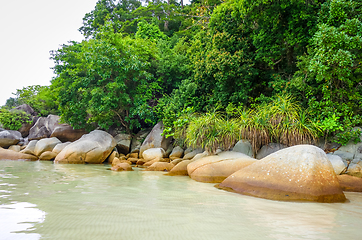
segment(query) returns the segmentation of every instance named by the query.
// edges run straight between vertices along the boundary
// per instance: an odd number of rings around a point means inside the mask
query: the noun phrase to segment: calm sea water
[[[350,202],[329,204],[321,203],[305,203],[281,202],[249,197],[216,189],[210,184],[196,182],[187,177],[176,177],[164,176],[162,172],[148,172],[137,169],[133,172],[111,172],[108,165],[62,165],[49,162],[0,161],[0,239],[63,239],[115,239],[119,240],[144,239],[208,239],[232,240],[237,239],[337,239],[362,239],[362,193],[345,193]]]

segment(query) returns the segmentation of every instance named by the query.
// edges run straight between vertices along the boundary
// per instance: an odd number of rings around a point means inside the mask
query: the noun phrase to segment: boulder
[[[16,152],[20,152],[21,146],[17,145],[11,145],[8,149]]]
[[[50,115],[47,117],[40,117],[36,122],[29,132],[29,137],[28,135],[29,140],[38,140],[44,138],[49,138],[56,127],[60,126],[59,122],[60,118],[59,116],[54,115]]]
[[[0,147],[6,148],[12,145],[17,145],[15,144],[19,143],[22,138],[21,133],[17,131],[11,130],[3,130],[3,128],[1,132],[0,130]]]
[[[139,159],[137,158],[128,158],[127,161],[129,161],[133,164],[136,164]]]
[[[269,143],[268,145],[264,145],[258,152],[256,156],[256,159],[261,159],[279,150],[286,148],[287,146],[282,144],[276,143]]]
[[[50,136],[50,137],[54,137],[58,138],[61,142],[73,142],[79,139],[85,134],[88,133],[83,129],[75,129],[71,126],[67,124],[61,124],[57,126],[55,126],[55,127]]]
[[[362,161],[359,162],[355,164],[356,163],[351,163],[348,168],[347,174],[353,176],[359,177],[362,178]]]
[[[198,160],[199,159],[209,156],[209,153],[206,151],[204,151],[204,152],[196,154],[192,159],[194,161]]]
[[[339,183],[343,191],[354,192],[362,192],[362,178],[346,175],[345,174],[337,176]]]
[[[148,135],[150,133],[151,129],[144,129],[146,130],[142,130],[135,135],[132,139],[131,148],[130,152],[133,153],[139,152],[142,144],[145,139]]]
[[[173,164],[165,162],[156,162],[154,163],[150,166],[145,169],[147,171],[170,171],[174,166]]]
[[[196,155],[204,152],[203,149],[199,149],[201,148],[197,149],[196,149],[191,152],[188,153],[184,155],[183,159],[188,160],[189,160],[193,159]]]
[[[4,149],[0,147],[0,160],[29,160],[34,161],[38,159],[36,156],[13,151],[8,149]]]
[[[184,151],[184,155],[185,155],[192,152],[194,149],[190,147],[186,148]]]
[[[184,160],[180,158],[177,159],[175,159],[170,162],[171,163],[175,166],[182,161]]]
[[[116,146],[119,152],[124,154],[128,154],[130,151],[132,139],[132,136],[130,134],[120,133],[121,134],[117,134],[114,138],[117,143],[117,145]]]
[[[250,142],[250,141],[243,139],[239,141],[238,141],[233,148],[233,151],[243,153],[251,157],[253,157],[253,151],[252,146]]]
[[[36,156],[40,156],[43,152],[50,151],[52,151],[55,146],[61,142],[60,140],[54,137],[50,138],[46,138],[39,140],[36,144],[35,149],[34,147],[34,152]]]
[[[163,148],[151,148],[149,149],[148,149],[143,152],[143,156],[144,162],[146,162],[151,161],[156,159],[159,160],[163,158],[165,154],[165,152]]]
[[[333,168],[324,151],[316,146],[308,145],[298,145],[283,149],[278,151],[234,173],[224,180],[218,187],[247,195],[275,200],[290,201],[306,201],[329,202],[344,202],[346,199],[340,186],[336,175]]]
[[[145,163],[144,159],[137,159],[136,164],[138,166],[143,166]],[[133,163],[133,162],[132,161],[132,163]]]
[[[187,176],[188,174],[187,168],[188,164],[192,163],[194,161],[192,160],[183,160],[177,164],[171,169],[167,175],[174,176],[179,175],[183,176]]]
[[[58,154],[67,146],[72,142],[66,142],[64,143],[60,143],[55,146],[52,151],[53,152],[56,154]]]
[[[32,107],[27,104],[23,104],[21,105],[20,105],[10,110],[11,111],[22,111],[29,115],[35,116],[37,115],[33,109]]]
[[[116,157],[115,157],[112,162],[111,165],[114,166],[120,163],[126,163],[130,165],[132,164],[130,161],[126,160],[122,160]]]
[[[47,161],[52,160],[54,160],[57,155],[57,154],[51,151],[45,151],[47,152],[43,152],[39,157],[39,160]]]
[[[194,180],[202,182],[219,183],[235,172],[252,164],[256,162],[257,160],[245,154],[231,151],[223,152],[217,155],[207,156],[194,161],[187,166],[188,175]]]
[[[116,142],[112,136],[106,132],[99,130],[95,130],[87,134],[83,135],[80,139],[67,145],[57,156],[54,161],[56,163],[74,163],[78,164],[85,163],[90,163],[99,164],[104,162],[104,161],[109,155],[113,150],[116,145]]]
[[[126,158],[139,158],[139,153],[137,152],[133,152],[135,153],[130,153],[126,155]]]
[[[35,155],[35,152],[34,152],[36,144],[37,144],[38,140],[34,140],[30,141],[27,145],[25,149],[21,150],[21,153]]]
[[[183,157],[184,150],[179,146],[177,146],[174,148],[173,149],[170,155],[169,156],[170,159],[178,159]]]
[[[155,159],[144,163],[143,166],[144,167],[148,167],[152,165],[152,164],[156,162],[160,162],[160,160],[159,159]]]
[[[361,147],[362,145],[362,143],[355,144],[355,143],[351,141],[352,142],[350,142],[344,146],[341,146],[338,150],[334,152],[334,155],[336,155],[340,156],[343,160],[347,161],[348,160],[352,160],[354,159],[356,154],[358,151],[359,147]]]
[[[112,166],[111,170],[114,171],[133,171],[132,166],[127,163],[118,163],[117,165],[113,166]]]
[[[337,155],[329,154],[327,154],[327,156],[333,167],[335,172],[337,175],[341,174],[345,169],[346,171],[346,166],[343,161],[341,157]]]
[[[162,148],[166,151],[169,147],[171,143],[172,139],[171,137],[167,138],[161,135],[163,133],[163,129],[164,127],[162,122],[158,122],[153,128],[152,131],[148,134],[146,138],[142,144],[139,152],[141,157],[142,155],[143,157],[143,152],[148,149],[153,148]]]

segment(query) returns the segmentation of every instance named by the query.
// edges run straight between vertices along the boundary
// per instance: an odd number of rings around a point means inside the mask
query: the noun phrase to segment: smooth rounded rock
[[[83,135],[80,139],[70,144],[63,149],[57,156],[54,161],[54,163],[70,163],[79,164],[86,163],[99,164],[104,162],[105,160],[113,150],[116,145],[116,142],[112,136],[106,132],[99,130],[95,130],[87,134]]]
[[[52,151],[53,152],[57,154],[58,154],[67,146],[72,142],[66,142],[64,143],[60,143],[55,146]]]
[[[111,170],[114,171],[133,171],[132,166],[127,163],[118,163],[117,165],[113,166],[112,166]]]
[[[165,154],[165,152],[163,148],[151,148],[146,150],[145,150],[142,155],[145,163],[146,162],[151,161],[157,159],[159,160],[163,158]]]
[[[239,141],[238,141],[233,148],[232,152],[233,151],[243,153],[251,157],[253,157],[253,151],[252,146],[249,140],[243,139]]]
[[[38,159],[36,156],[13,151],[8,149],[4,149],[0,147],[0,160],[27,160],[34,161]]]
[[[21,146],[19,145],[11,145],[8,149],[16,152],[20,152]]]
[[[0,131],[0,147],[6,148],[12,145],[17,145],[15,144],[19,143],[22,138],[22,136],[20,132],[12,130],[4,130]]]
[[[30,154],[35,155],[35,152],[34,152],[36,144],[37,144],[38,140],[31,140],[27,145],[25,149],[24,149],[19,152],[26,154]]]
[[[192,179],[200,182],[219,183],[235,172],[252,164],[256,162],[257,160],[245,154],[237,152],[227,151],[219,154],[205,157],[195,160],[187,166],[188,174]]]
[[[188,173],[187,168],[188,164],[192,163],[194,161],[192,160],[183,160],[177,164],[171,169],[167,175],[174,176],[188,176]]]
[[[343,190],[343,191],[354,192],[362,192],[362,178],[357,177],[344,174],[345,175],[341,175],[337,176],[340,185]]]
[[[36,144],[35,149],[34,147],[34,152],[36,156],[39,156],[44,152],[48,151],[52,151],[55,146],[61,142],[60,140],[54,137],[52,138],[46,138],[39,140]]]
[[[75,129],[71,126],[67,124],[59,124],[61,125],[56,125],[50,136],[50,137],[54,137],[58,138],[61,142],[73,142],[79,139],[85,134],[88,133],[83,129]]]
[[[156,162],[154,163],[150,166],[145,169],[147,171],[170,171],[174,166],[173,164],[165,162]]]
[[[324,151],[317,147],[310,145],[299,145],[280,150],[234,173],[224,180],[219,186],[221,188],[247,195],[275,200],[292,201],[340,202],[344,202],[346,199],[340,186],[336,175],[333,168]]]
[[[327,156],[331,163],[333,167],[335,172],[338,176],[340,174],[345,170],[346,170],[346,166],[343,161],[341,157],[337,155],[329,154],[327,154]]]
[[[158,122],[153,128],[152,131],[148,134],[146,138],[143,142],[139,152],[141,157],[142,155],[143,157],[143,152],[147,150],[147,149],[156,148],[162,148],[166,151],[169,147],[171,143],[172,139],[171,137],[167,138],[164,137],[166,136],[161,135],[163,132],[164,126],[162,122]]]
[[[170,159],[178,159],[183,157],[184,151],[180,146],[176,146],[175,149],[174,147],[170,155],[169,156]]]
[[[196,155],[205,152],[201,149],[197,149],[193,150],[194,151],[188,153],[184,155],[183,159],[188,160],[189,160],[193,159]]]
[[[54,160],[57,155],[57,154],[51,151],[45,151],[47,152],[43,152],[39,157],[39,160],[47,161],[52,160]]]
[[[288,146],[278,143],[269,143],[268,145],[264,145],[258,152],[256,156],[256,159],[261,159],[271,154],[287,147]]]

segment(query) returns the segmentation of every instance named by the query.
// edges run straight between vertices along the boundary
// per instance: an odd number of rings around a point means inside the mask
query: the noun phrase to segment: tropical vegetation
[[[18,90],[14,98],[9,99],[4,108],[9,108],[25,103],[29,104],[41,115],[52,113],[61,115],[63,121],[71,124],[74,128],[105,129],[116,126],[124,128],[125,132],[134,133],[161,120],[165,126],[164,135],[173,136],[178,144],[203,147],[213,153],[219,148],[228,149],[241,138],[250,140],[256,151],[269,142],[278,142],[289,146],[302,143],[312,143],[321,137],[344,144],[351,140],[359,140],[362,103],[362,2],[358,0],[194,0],[190,3],[172,0],[158,0],[142,2],[138,0],[99,0],[92,12],[86,14],[79,29],[85,39],[81,42],[72,41],[51,52],[56,76],[49,86],[31,86]]]

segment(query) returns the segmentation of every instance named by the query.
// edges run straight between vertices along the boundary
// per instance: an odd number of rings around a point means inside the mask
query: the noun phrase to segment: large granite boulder
[[[39,160],[45,161],[54,160],[57,155],[57,154],[51,151],[47,151],[43,152],[39,157]]]
[[[55,146],[61,142],[60,140],[54,137],[50,138],[46,138],[42,139],[37,142],[35,147],[34,150],[35,155],[39,157],[43,152],[49,151],[51,152]]]
[[[73,142],[79,139],[85,134],[88,132],[83,129],[75,129],[71,126],[67,124],[61,124],[57,126],[55,126],[55,127],[50,136],[50,137],[54,137],[58,138],[61,142]]]
[[[27,144],[25,149],[21,150],[21,153],[35,155],[35,152],[34,152],[36,144],[37,144],[38,140],[33,140],[31,141]]]
[[[268,145],[264,145],[258,152],[256,156],[256,159],[261,159],[273,153],[282,149],[286,148],[288,146],[278,143],[269,143]]]
[[[166,137],[161,135],[163,132],[164,127],[162,122],[159,122],[154,126],[152,130],[147,136],[142,145],[140,149],[139,156],[142,157],[145,150],[152,148],[162,148],[166,151],[171,143],[172,139],[171,137],[167,138]]]
[[[362,178],[362,161],[361,161],[357,163],[351,163],[348,168],[347,174],[353,176],[359,177]]]
[[[8,149],[16,152],[20,152],[21,148],[21,146],[19,145],[11,145]]]
[[[54,115],[50,115],[47,117],[40,117],[36,122],[29,132],[29,137],[28,135],[29,140],[38,140],[44,138],[49,138],[56,127],[60,126],[59,122],[60,118],[59,116]]]
[[[235,172],[252,164],[256,162],[257,160],[245,154],[231,151],[223,152],[216,155],[204,157],[194,161],[187,166],[188,174],[192,179],[198,181],[202,182],[219,183]]]
[[[218,187],[247,195],[275,200],[296,201],[338,202],[344,202],[346,199],[340,186],[336,175],[333,168],[324,151],[317,147],[310,145],[299,145],[280,150],[234,173],[224,180]]]
[[[173,164],[165,162],[156,162],[154,163],[145,169],[147,171],[170,171],[174,166]]]
[[[106,132],[99,130],[95,130],[87,134],[83,135],[80,139],[66,146],[57,156],[54,161],[54,163],[77,163],[75,164],[88,163],[99,164],[104,162],[104,161],[110,154],[113,150],[116,145],[116,142],[112,136]]]
[[[114,138],[117,143],[116,147],[119,153],[125,154],[125,155],[129,153],[130,151],[132,139],[132,136],[130,134],[120,133],[121,134],[117,134]]]
[[[38,159],[36,156],[13,151],[8,149],[4,149],[0,147],[0,160],[27,160],[34,161]]]
[[[251,157],[253,157],[253,151],[252,146],[250,142],[250,141],[243,139],[239,141],[238,141],[233,148],[233,151],[243,153]]]
[[[53,152],[56,154],[58,154],[67,146],[72,142],[66,142],[64,143],[60,143],[55,146],[52,151]]]
[[[17,131],[11,130],[6,130],[2,129],[1,131],[0,129],[0,147],[6,148],[12,145],[14,145],[18,143],[22,138],[21,133]]]

